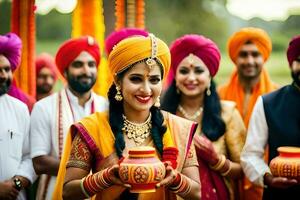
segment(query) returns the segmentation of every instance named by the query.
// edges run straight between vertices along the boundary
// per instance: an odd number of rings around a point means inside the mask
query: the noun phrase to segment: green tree
[[[36,15],[36,27],[37,38],[40,40],[61,40],[65,39],[70,38],[71,34],[71,14],[62,14],[53,9],[51,12],[46,15]]]
[[[226,0],[184,0],[186,1],[178,0],[166,0],[162,1],[158,0],[152,0],[150,1],[146,1],[146,25],[149,29],[149,31],[155,33],[163,39],[168,42],[172,41],[176,38],[189,33],[201,34],[214,40],[218,44],[224,44],[226,39],[225,35],[227,31],[227,23],[223,17],[226,13],[225,6]]]
[[[10,31],[10,27],[11,7],[11,3],[7,0],[3,0],[5,1],[0,1],[0,34],[4,34]]]

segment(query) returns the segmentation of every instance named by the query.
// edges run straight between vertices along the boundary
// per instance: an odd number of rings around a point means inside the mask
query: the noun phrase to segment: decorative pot
[[[276,150],[279,152],[279,156],[276,157],[271,160],[270,165],[270,169],[273,175],[273,176],[277,176],[291,178],[298,179],[296,180],[300,181],[300,147],[295,147],[283,146],[285,147],[280,147]]]
[[[128,156],[120,163],[119,174],[122,181],[131,185],[130,192],[135,193],[140,193],[155,192],[155,185],[162,180],[165,176],[165,167],[163,163],[156,157],[155,150],[154,148],[145,146],[142,146],[129,149]]]

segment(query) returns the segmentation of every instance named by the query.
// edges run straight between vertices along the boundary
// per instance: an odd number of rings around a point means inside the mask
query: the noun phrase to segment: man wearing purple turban
[[[12,73],[13,72],[14,72],[18,66],[20,62],[21,54],[21,50],[22,44],[20,38],[16,35],[12,33],[9,33],[4,36],[0,36],[0,54],[4,55],[8,60],[11,66]],[[9,81],[11,82],[10,87],[7,87],[8,91],[4,93],[6,93],[9,95],[18,99],[27,105],[30,111],[31,111],[32,107],[35,102],[34,98],[31,97],[23,92],[18,88],[13,80]]]
[[[171,54],[171,68],[169,72],[166,84],[168,88],[162,100],[162,109],[198,123],[199,127],[195,133],[194,140],[199,166],[198,168],[200,176],[201,186],[201,199],[206,200],[219,200],[238,199],[238,194],[235,183],[243,174],[239,159],[246,135],[246,131],[241,117],[233,102],[227,101],[220,101],[213,78],[218,71],[221,57],[220,52],[216,44],[210,39],[200,35],[191,34],[179,38],[173,42],[170,48]]]
[[[266,185],[264,192],[263,199],[287,199],[291,200],[295,199],[299,199],[300,184],[299,180],[273,176],[268,166],[264,161],[263,154],[264,156],[265,146],[268,146],[269,162],[278,155],[277,148],[281,146],[300,146],[300,61],[300,35],[299,35],[291,39],[287,52],[287,56],[292,75],[293,80],[292,84],[285,86],[280,89],[266,95],[259,97],[254,108],[250,121],[246,143],[241,156],[242,166],[246,175],[251,182],[261,186]]]
[[[25,104],[15,98],[8,95],[7,93],[12,82],[12,72],[19,65],[20,59],[21,41],[18,36],[12,33],[4,35],[5,36],[0,35],[0,199],[13,199],[24,200],[26,199],[25,188],[34,181],[35,174],[30,156],[29,141],[29,128],[30,122],[29,111]]]

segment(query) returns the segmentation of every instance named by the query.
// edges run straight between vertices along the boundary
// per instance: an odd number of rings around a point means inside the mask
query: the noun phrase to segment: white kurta
[[[264,154],[265,150],[268,140],[268,128],[267,124],[264,110],[262,97],[260,96],[257,100],[253,110],[248,129],[247,138],[241,156],[241,164],[243,168],[245,174],[251,182],[253,182],[258,185],[263,186],[263,177],[266,172],[271,172],[268,166],[264,160]]]
[[[6,94],[1,96],[0,97],[0,162],[0,181],[11,179],[13,176],[18,175],[25,177],[32,183],[36,177],[30,156],[29,134],[30,120],[29,112],[27,106],[23,103],[15,98]],[[18,196],[18,200],[25,200],[26,198],[24,189],[22,190]]]
[[[44,155],[50,155],[59,158],[59,151],[57,145],[57,139],[58,135],[57,128],[57,120],[58,98],[58,93],[51,94],[52,95],[42,99],[36,103],[32,111],[31,116],[31,158],[33,158]],[[108,107],[108,103],[106,99],[93,93],[92,94],[91,99],[87,101],[83,107],[78,104],[78,98],[68,89],[65,90],[69,99],[69,102],[65,99],[63,103],[63,107],[62,109],[66,110],[68,106],[72,108],[73,114],[69,114],[68,120],[66,120],[68,124],[64,124],[64,126],[69,127],[76,121],[91,114],[92,106],[92,101],[94,101],[94,105],[95,111],[105,111]],[[51,177],[47,191],[46,200],[51,199],[53,190],[55,185],[56,177]],[[68,130],[67,128],[63,133],[63,139],[64,141]]]

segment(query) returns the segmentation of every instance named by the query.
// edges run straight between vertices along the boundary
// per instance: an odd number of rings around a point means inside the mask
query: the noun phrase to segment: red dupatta
[[[201,186],[201,199],[204,200],[228,200],[230,199],[229,194],[229,192],[222,176],[217,172],[209,168],[208,164],[201,158],[202,154],[199,151],[199,142],[196,138],[200,136],[195,135],[194,138],[194,142],[198,161],[199,165],[198,170],[199,170]]]

